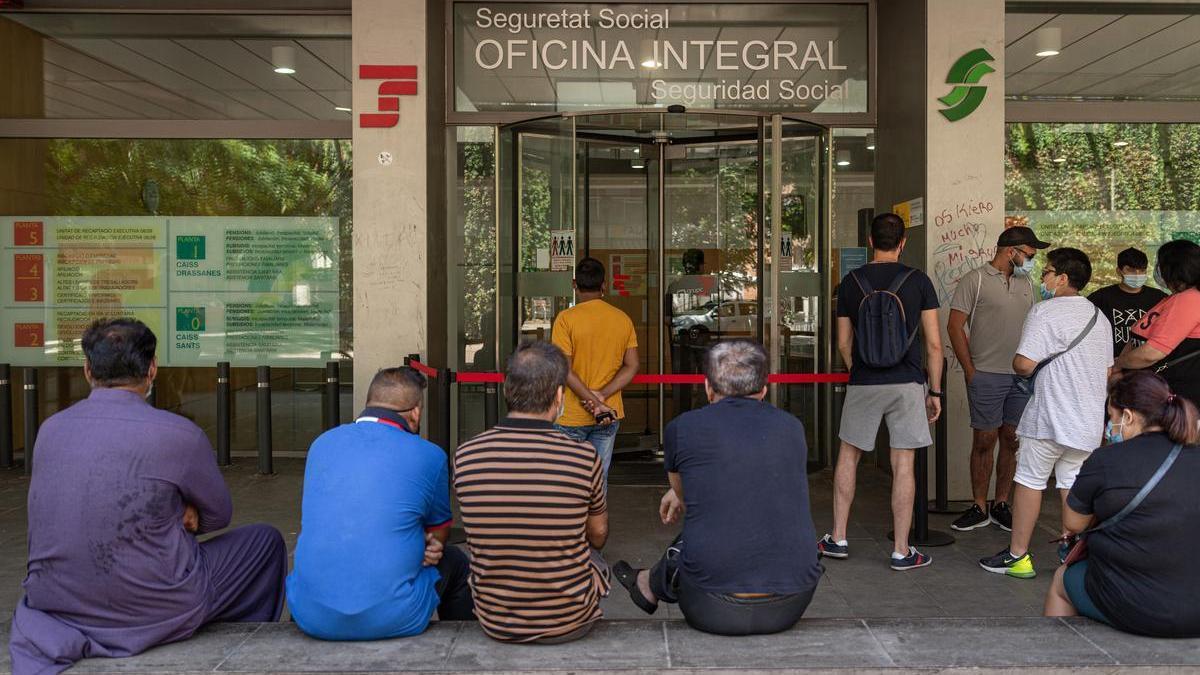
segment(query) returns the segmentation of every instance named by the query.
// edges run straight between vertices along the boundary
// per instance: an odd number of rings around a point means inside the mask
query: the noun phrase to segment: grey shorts
[[[931,446],[932,442],[925,403],[926,395],[924,385],[917,383],[874,385],[848,385],[843,407],[839,436],[841,440],[861,450],[870,451],[874,450],[876,438],[881,420],[886,420],[890,447],[898,449],[912,449]]]
[[[1011,374],[993,373],[978,371],[967,386],[967,391],[970,413],[970,425],[973,429],[989,431],[997,429],[1004,425],[1017,426],[1030,397],[1018,388],[1016,376]]]

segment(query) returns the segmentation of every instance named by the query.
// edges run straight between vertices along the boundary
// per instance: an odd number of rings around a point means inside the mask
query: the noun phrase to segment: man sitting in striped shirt
[[[595,448],[587,442],[571,440],[552,424],[561,413],[569,365],[560,349],[546,342],[528,342],[519,346],[509,361],[504,388],[509,415],[493,428],[459,447],[454,460],[454,484],[471,555],[471,583],[478,622],[489,637],[506,642],[562,643],[584,636],[602,616],[598,601],[609,592],[608,568],[596,551],[606,543],[608,527],[604,474]]]

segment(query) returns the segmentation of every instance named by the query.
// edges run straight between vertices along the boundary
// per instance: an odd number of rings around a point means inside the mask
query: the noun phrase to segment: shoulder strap
[[[1164,363],[1155,369],[1155,373],[1159,373],[1171,367],[1187,361],[1200,355],[1200,347],[1190,353]]]
[[[975,316],[975,311],[977,308],[982,287],[983,272],[982,268],[976,268],[977,276],[978,277],[976,294],[970,315],[968,318],[968,331],[973,330],[973,323]]]
[[[858,270],[850,271],[850,274],[854,279],[859,287],[864,297],[864,298],[874,291],[872,286],[869,281],[861,277],[857,274]]]
[[[1176,460],[1182,451],[1182,444],[1175,444],[1170,452],[1156,471],[1141,489],[1121,511],[1094,527],[1087,530],[1084,534],[1095,532],[1115,525],[1136,509],[1159,483]]]
[[[889,292],[895,294],[899,289],[908,279],[912,275],[915,270],[910,268],[904,273],[897,276],[890,285],[888,289]]]
[[[1057,356],[1069,351],[1078,345],[1091,331],[1097,322],[1101,314],[1100,310],[1093,305],[1094,313],[1091,319],[1082,331],[1076,337],[1064,351],[1060,352]]]

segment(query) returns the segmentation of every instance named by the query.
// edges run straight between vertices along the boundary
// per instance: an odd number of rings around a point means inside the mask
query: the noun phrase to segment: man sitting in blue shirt
[[[807,457],[804,426],[794,416],[765,402],[768,356],[762,346],[746,339],[717,342],[704,356],[705,388],[711,405],[680,415],[665,428],[664,461],[671,487],[661,500],[660,515],[665,524],[675,523],[685,513],[683,531],[653,568],[637,570],[621,560],[612,571],[641,609],[652,614],[660,602],[677,603],[688,624],[702,631],[724,635],[768,634],[790,629],[807,609],[821,575],[808,496]]]
[[[444,451],[418,436],[425,377],[409,367],[382,369],[371,382],[366,409],[354,423],[343,425],[322,434],[311,446],[307,460],[302,501],[302,526],[295,552],[295,568],[287,580],[287,597],[292,616],[302,631],[314,637],[331,640],[368,640],[417,635],[425,630],[436,608],[440,620],[473,620],[473,605],[468,582],[470,565],[466,554],[454,546],[444,547],[452,520],[449,498],[448,464]]]

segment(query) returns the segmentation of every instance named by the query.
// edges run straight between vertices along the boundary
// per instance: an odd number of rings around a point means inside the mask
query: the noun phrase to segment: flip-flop
[[[627,590],[633,603],[640,609],[648,614],[654,614],[658,608],[658,604],[651,601],[644,596],[637,585],[637,577],[640,570],[632,567],[627,561],[620,560],[612,568],[613,574],[621,585]]]

